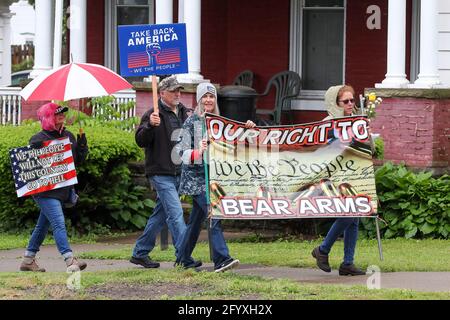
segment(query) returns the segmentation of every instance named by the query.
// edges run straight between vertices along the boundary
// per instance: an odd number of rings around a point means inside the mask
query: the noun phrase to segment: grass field
[[[81,273],[79,284],[81,290],[69,290],[66,285],[69,275],[64,273],[44,273],[38,274],[8,273],[0,274],[0,299],[109,299],[141,299],[164,300],[194,299],[203,300],[338,300],[382,300],[437,299],[450,300],[450,293],[428,293],[394,289],[370,290],[363,286],[323,285],[319,284],[308,284],[287,280],[270,280],[254,276],[244,276],[231,273],[218,273],[185,271],[177,269],[167,270],[156,270],[143,270],[85,273]]]
[[[378,265],[383,272],[404,271],[450,271],[450,240],[427,240],[391,239],[382,241],[384,260],[380,261],[376,240],[362,240],[358,241],[354,263],[364,269],[371,265]],[[228,242],[230,254],[245,264],[260,264],[270,266],[281,266],[305,268],[315,267],[315,261],[311,256],[311,252],[314,247],[320,244],[320,240],[312,241],[279,241],[258,243],[254,242]],[[132,246],[128,245],[120,249],[82,253],[81,257],[97,259],[129,259],[132,251]],[[343,241],[337,241],[330,254],[330,264],[334,269],[338,268],[343,256]],[[151,253],[152,259],[159,261],[174,261],[174,256],[173,246],[163,252],[157,246]],[[210,262],[208,244],[204,242],[198,244],[193,254],[194,258]]]

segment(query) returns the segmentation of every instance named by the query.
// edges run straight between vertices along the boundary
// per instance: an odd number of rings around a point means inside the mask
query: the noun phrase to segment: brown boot
[[[366,275],[366,272],[357,267],[353,264],[349,265],[342,263],[339,268],[339,275],[343,276],[352,275],[350,276]]]
[[[40,268],[36,262],[35,257],[24,257],[22,262],[20,266],[20,271],[26,271],[39,272],[43,272],[47,271],[43,268]]]
[[[312,251],[312,255],[316,260],[317,266],[322,270],[326,272],[331,272],[331,268],[329,264],[328,257],[328,255],[321,252],[320,251],[319,247],[317,247]]]
[[[87,267],[87,263],[80,261],[79,261],[74,257],[70,257],[65,260],[67,268],[67,271],[74,272],[83,270]]]

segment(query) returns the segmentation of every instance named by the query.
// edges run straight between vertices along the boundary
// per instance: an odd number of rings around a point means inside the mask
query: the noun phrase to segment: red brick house
[[[417,0],[265,0],[137,0],[131,1],[71,0],[70,51],[76,61],[102,64],[118,72],[117,28],[118,24],[186,23],[188,31],[188,50],[190,74],[180,76],[180,81],[194,84],[207,80],[222,86],[230,84],[236,75],[244,69],[250,69],[255,75],[253,87],[259,93],[263,92],[270,77],[279,71],[290,70],[297,72],[302,77],[302,90],[291,106],[296,122],[307,122],[322,119],[326,113],[323,107],[323,94],[328,87],[340,83],[352,84],[359,94],[369,89],[385,99],[372,128],[385,139],[385,156],[387,160],[402,161],[413,167],[430,167],[448,170],[450,161],[450,88],[450,56],[450,23],[448,17],[450,6],[445,0],[428,0],[421,5]],[[50,50],[50,42],[36,40],[36,71],[48,69],[53,65],[44,52]],[[146,82],[136,85],[138,114],[149,107],[149,93]],[[47,13],[51,15],[51,4],[46,0],[36,0],[37,20],[50,25]],[[272,96],[257,101],[258,107],[269,107],[273,102]],[[40,28],[35,37],[50,37],[49,28]]]

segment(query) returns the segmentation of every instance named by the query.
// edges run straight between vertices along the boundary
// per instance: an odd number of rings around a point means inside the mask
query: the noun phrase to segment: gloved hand
[[[77,134],[77,142],[78,146],[83,147],[85,147],[87,145],[87,141],[85,133],[80,133],[82,134]]]

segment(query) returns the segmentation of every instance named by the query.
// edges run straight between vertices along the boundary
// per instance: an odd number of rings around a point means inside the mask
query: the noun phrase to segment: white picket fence
[[[11,124],[14,125],[20,125],[21,121],[21,97],[19,94],[22,88],[8,87],[4,88],[0,87],[0,113],[1,125]]]

